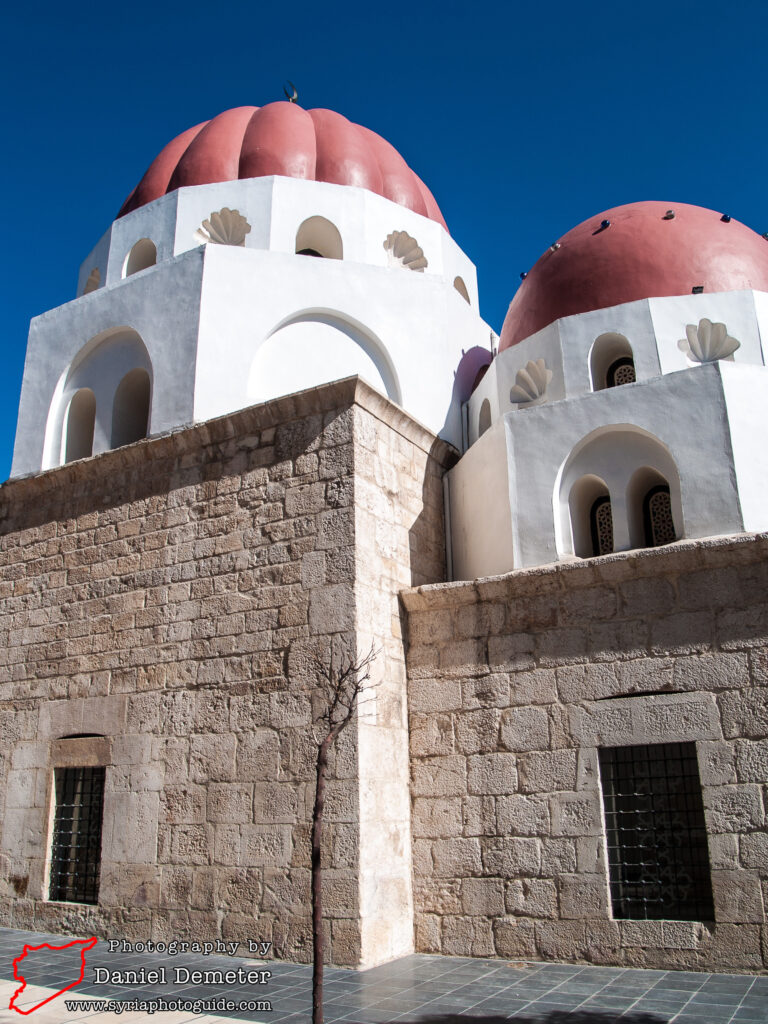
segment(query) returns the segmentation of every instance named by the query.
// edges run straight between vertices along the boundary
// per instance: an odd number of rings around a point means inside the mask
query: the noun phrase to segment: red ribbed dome
[[[521,284],[509,308],[500,337],[499,350],[509,348],[560,318],[645,298],[690,294],[693,288],[702,285],[705,293],[747,289],[768,290],[768,241],[736,220],[724,221],[721,214],[707,209],[680,203],[642,202],[618,207],[586,220],[561,238],[559,249],[545,251]],[[602,221],[610,221],[610,226],[601,230]],[[668,210],[674,212],[674,218],[665,219]]]
[[[391,145],[372,131],[349,121],[340,114],[324,109],[305,110],[294,103],[279,101],[260,107],[240,107],[223,112],[213,119],[189,129],[168,143],[152,163],[119,212],[120,217],[180,187],[272,175],[279,175],[365,188],[447,227],[432,194]]]

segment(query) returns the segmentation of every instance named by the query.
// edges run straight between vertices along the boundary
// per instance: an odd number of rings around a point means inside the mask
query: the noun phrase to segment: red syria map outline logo
[[[22,953],[13,960],[14,979],[23,983],[14,993],[8,1007],[23,1015],[28,1015],[56,998],[64,992],[79,984],[83,980],[86,966],[85,957],[85,952],[93,947],[98,942],[97,937],[82,940],[74,940],[60,946],[56,946],[45,943],[35,946],[24,945]],[[46,948],[54,951],[67,949],[78,945],[82,947],[80,951],[81,964],[79,977],[68,985],[53,994],[31,1008],[26,1010],[14,1005],[15,1001],[26,988],[27,982],[23,975],[18,974],[18,966],[29,953]]]

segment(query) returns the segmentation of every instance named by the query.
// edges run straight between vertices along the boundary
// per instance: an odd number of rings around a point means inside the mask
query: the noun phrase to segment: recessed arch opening
[[[64,455],[63,461],[67,463],[80,459],[90,457],[93,450],[93,445],[96,410],[96,401],[94,393],[90,388],[84,387],[75,392],[70,401],[66,413]]]
[[[116,448],[133,443],[146,437],[148,432],[151,386],[149,374],[144,368],[139,367],[130,371],[122,378],[116,390],[113,404],[111,432],[111,448]]]
[[[612,552],[614,548],[612,507],[608,486],[603,479],[593,474],[587,474],[576,481],[570,489],[568,500],[573,553],[582,559]]]
[[[597,391],[635,382],[636,378],[633,350],[630,343],[626,337],[617,333],[606,333],[598,337],[593,344],[589,356],[592,390]]]
[[[627,487],[627,510],[631,543],[634,548],[661,546],[675,541],[678,535],[672,505],[672,496],[670,483],[660,471],[650,466],[642,466],[634,473]]]
[[[492,415],[490,402],[488,398],[485,398],[482,403],[480,409],[478,421],[478,437],[483,435],[492,425]]]
[[[125,261],[123,271],[123,277],[126,278],[134,274],[149,268],[157,263],[157,250],[154,242],[148,238],[142,238],[135,243],[128,254]]]
[[[343,245],[340,232],[332,222],[321,216],[312,216],[304,221],[299,227],[296,236],[295,250],[296,254],[339,260],[343,260]]]
[[[461,277],[457,275],[453,282],[453,286],[457,292],[461,295],[468,304],[471,304],[469,294],[465,283]]]

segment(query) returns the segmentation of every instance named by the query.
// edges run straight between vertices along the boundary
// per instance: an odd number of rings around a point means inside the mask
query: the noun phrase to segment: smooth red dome
[[[280,175],[365,188],[448,227],[431,193],[390,144],[370,130],[349,121],[340,114],[324,109],[306,110],[293,103],[279,101],[263,107],[241,107],[226,111],[211,120],[189,129],[174,139],[160,152],[118,213],[120,217],[180,187],[272,175]]]
[[[501,331],[499,350],[507,349],[560,318],[645,298],[691,294],[694,287],[703,286],[704,293],[749,289],[768,291],[768,241],[736,220],[724,221],[720,213],[692,205],[649,201],[621,206],[586,220],[559,239],[559,249],[545,251],[521,284],[510,305]],[[611,226],[601,229],[601,222],[608,220]],[[674,212],[674,218],[665,219],[668,210]]]

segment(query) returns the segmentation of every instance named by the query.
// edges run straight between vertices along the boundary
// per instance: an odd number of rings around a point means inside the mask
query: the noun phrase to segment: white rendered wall
[[[746,367],[722,362],[717,365],[721,376],[726,405],[735,473],[737,479],[744,530],[758,532],[768,530],[768,368]]]
[[[638,381],[650,380],[656,376],[695,366],[678,347],[678,341],[686,337],[686,325],[708,318],[714,322],[724,322],[730,334],[741,342],[732,359],[736,364],[763,365],[760,324],[762,319],[764,336],[768,339],[768,296],[758,292],[741,291],[647,299],[561,319],[498,355],[480,386],[470,400],[468,411],[470,444],[476,440],[480,406],[485,397],[489,397],[495,418],[516,408],[510,397],[519,370],[525,367],[528,361],[542,358],[553,375],[546,394],[547,403],[588,393],[593,390],[590,354],[595,343],[604,335],[621,334],[631,346]]]
[[[587,439],[605,432],[606,440],[594,449],[594,464],[577,468],[612,482],[615,506],[614,527],[617,551],[630,547],[625,508],[626,487],[634,472],[646,464],[641,442],[628,441],[627,430],[646,434],[661,443],[679,473],[681,508],[673,509],[678,527],[687,538],[741,532],[744,528],[738,488],[756,489],[748,480],[748,454],[734,471],[730,421],[740,416],[739,405],[727,406],[719,364],[709,364],[642,382],[592,393],[554,403],[519,409],[504,415],[505,435],[497,425],[475,444],[451,473],[452,546],[456,578],[470,579],[508,569],[510,547],[516,569],[544,564],[572,555],[571,540],[568,530],[568,482],[561,488],[561,476],[572,453]],[[490,481],[509,475],[509,517],[493,504],[499,500]],[[455,508],[453,485],[454,474],[463,494],[484,496],[486,500],[473,497],[469,514]],[[764,379],[765,370],[726,366],[725,371],[747,377]],[[465,539],[469,521],[479,536],[494,538],[496,558],[485,542]],[[749,412],[738,436],[750,434],[755,445],[755,413]],[[491,451],[491,439],[505,438],[506,452]],[[749,500],[756,525],[761,493]],[[768,528],[768,503],[763,503],[766,512],[758,529]],[[756,391],[745,383],[742,398],[749,389],[754,403]]]
[[[507,456],[508,444],[504,421],[495,423],[448,473],[448,499],[450,508],[451,548],[454,580],[467,580],[511,571],[515,566],[512,539],[509,471],[511,464]]]
[[[358,373],[425,425],[456,446],[461,446],[460,399],[453,394],[454,372],[466,348],[487,343],[489,329],[454,288],[442,279],[395,267],[376,267],[340,261],[223,246],[206,246],[196,374],[195,418],[201,420],[312,385]]]
[[[344,260],[386,267],[389,261],[383,243],[393,231],[405,231],[417,241],[428,261],[425,276],[439,276],[452,286],[456,276],[462,277],[474,309],[478,308],[476,272],[473,265],[440,224],[365,189],[276,176],[181,188],[117,220],[81,266],[78,294],[82,292],[92,267],[107,264],[106,278],[102,268],[102,283],[111,284],[122,277],[125,259],[134,244],[143,237],[152,238],[158,249],[158,263],[200,245],[195,233],[205,219],[225,207],[238,210],[252,226],[245,239],[244,248],[294,254],[297,230],[306,218],[322,215],[340,230],[344,246]],[[108,260],[104,260],[104,249],[108,249]]]
[[[194,371],[203,265],[203,251],[193,251],[175,261],[148,269],[110,287],[104,287],[35,318],[31,323],[23,380],[12,471],[14,477],[59,464],[62,420],[67,401],[64,389],[68,372],[84,346],[94,339],[124,327],[139,334],[151,359],[152,379],[151,431],[156,434],[193,421]],[[112,360],[104,365],[104,378],[100,386],[106,391],[112,387],[116,364]]]

